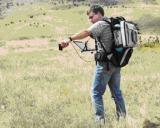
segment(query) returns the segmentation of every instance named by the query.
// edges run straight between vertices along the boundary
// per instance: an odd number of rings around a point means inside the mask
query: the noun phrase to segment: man
[[[116,106],[117,118],[124,117],[126,116],[126,112],[124,100],[120,89],[120,76],[121,78],[120,72],[120,68],[113,66],[110,62],[98,61],[96,66],[95,71],[93,78],[92,89],[91,93],[92,101],[93,106],[95,114],[95,118],[96,122],[101,122],[105,123],[105,115],[103,101],[103,95],[106,89],[107,83],[109,87],[111,92],[112,97],[114,100]],[[93,23],[93,25],[87,29],[77,34],[72,36],[67,39],[62,41],[61,44],[62,48],[63,48],[67,47],[72,40],[77,40],[85,38],[89,36],[97,40],[97,51],[103,53],[105,53],[100,42],[101,41],[104,47],[107,52],[111,52],[113,40],[112,42],[112,35],[110,27],[110,25],[102,19],[107,19],[107,17],[104,17],[104,11],[102,7],[98,5],[92,5],[88,11],[87,14],[91,23]]]

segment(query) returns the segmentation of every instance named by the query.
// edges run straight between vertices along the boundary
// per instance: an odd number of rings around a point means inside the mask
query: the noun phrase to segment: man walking
[[[103,100],[103,95],[106,89],[107,84],[108,84],[112,97],[115,103],[116,108],[117,118],[118,120],[120,117],[124,117],[126,116],[126,112],[124,100],[120,89],[120,80],[121,76],[120,72],[121,68],[116,67],[109,62],[105,62],[98,59],[93,78],[92,85],[91,95],[93,107],[94,109],[95,118],[96,122],[101,122],[105,123],[105,116]],[[104,47],[107,52],[111,52],[113,40],[112,42],[112,34],[111,29],[109,24],[102,19],[108,20],[106,19],[108,18],[104,16],[104,11],[102,7],[98,5],[92,5],[88,11],[87,10],[87,14],[91,23],[94,23],[89,28],[81,32],[66,39],[61,42],[61,47],[64,48],[68,46],[71,41],[85,38],[89,36],[96,40],[97,46],[97,52],[102,53],[100,54],[105,54],[105,52],[101,44],[102,43]]]

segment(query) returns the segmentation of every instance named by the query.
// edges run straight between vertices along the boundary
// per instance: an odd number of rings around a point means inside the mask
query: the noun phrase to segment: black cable
[[[91,61],[85,60],[84,58],[80,56],[80,55],[73,44],[71,42],[71,44],[79,58],[84,61],[88,63],[91,62],[93,61]]]

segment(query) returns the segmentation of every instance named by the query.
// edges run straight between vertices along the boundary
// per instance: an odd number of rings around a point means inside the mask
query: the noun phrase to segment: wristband
[[[70,36],[69,39],[70,41],[74,41],[73,40]]]

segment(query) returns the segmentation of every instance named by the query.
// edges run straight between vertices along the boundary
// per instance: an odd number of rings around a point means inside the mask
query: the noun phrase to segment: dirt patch
[[[22,40],[10,41],[8,44],[9,47],[14,47],[12,48],[18,47],[22,46],[20,47],[33,46],[45,46],[49,44],[48,40],[44,39],[33,39],[29,40]]]
[[[0,48],[0,55],[6,55],[8,52],[8,50],[4,48]]]
[[[13,52],[26,52],[41,51],[47,50],[49,49],[48,47],[49,41],[46,39],[32,39],[28,40],[16,40],[7,42],[5,47],[0,47],[0,55],[4,55],[8,54],[11,49]]]
[[[26,48],[22,49],[17,49],[13,51],[18,53],[20,52],[27,53],[29,53],[35,51],[44,51],[46,49],[34,48]]]

